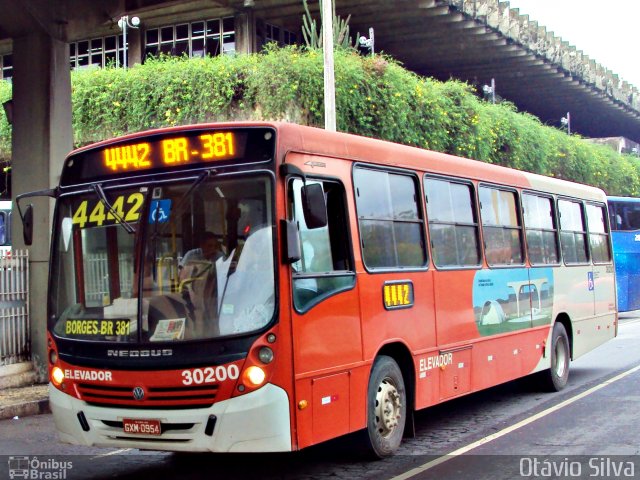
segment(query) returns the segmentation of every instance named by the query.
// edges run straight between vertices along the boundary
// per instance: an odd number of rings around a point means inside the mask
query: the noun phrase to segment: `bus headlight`
[[[51,379],[55,386],[60,386],[64,380],[65,377],[62,369],[56,366],[52,368],[51,375]]]
[[[246,382],[253,387],[257,387],[261,385],[265,382],[266,375],[263,369],[257,366],[249,366],[244,372],[243,376]]]
[[[261,347],[258,353],[258,356],[261,362],[265,364],[268,364],[272,362],[274,358],[274,354],[272,349],[268,347],[264,346],[265,347]]]

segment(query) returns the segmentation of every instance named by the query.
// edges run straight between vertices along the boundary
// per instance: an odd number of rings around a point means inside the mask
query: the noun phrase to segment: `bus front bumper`
[[[165,410],[159,409],[147,410],[93,406],[60,391],[50,384],[49,389],[51,410],[61,440],[67,443],[90,446],[155,450],[201,452],[269,452],[292,451],[289,403],[287,392],[271,383],[251,393],[219,402],[206,409]],[[123,426],[123,419],[160,420],[163,432],[159,435],[145,435],[125,433]]]

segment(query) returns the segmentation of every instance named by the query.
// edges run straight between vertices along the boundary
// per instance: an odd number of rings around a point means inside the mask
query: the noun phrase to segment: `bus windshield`
[[[66,338],[110,342],[169,342],[209,339],[251,332],[267,325],[273,317],[275,301],[275,275],[273,251],[272,185],[269,177],[220,178],[213,176],[152,187],[104,189],[104,198],[93,192],[64,197],[59,201],[56,231],[56,246],[52,261],[52,297],[54,305],[51,329],[55,335]]]

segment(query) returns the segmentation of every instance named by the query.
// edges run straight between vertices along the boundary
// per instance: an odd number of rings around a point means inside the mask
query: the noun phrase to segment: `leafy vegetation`
[[[0,165],[9,162],[11,155],[11,129],[4,111],[0,108]],[[0,105],[12,98],[12,94],[11,83],[6,81],[0,81]]]
[[[478,99],[469,85],[456,81],[440,82],[411,73],[384,55],[361,57],[349,49],[336,49],[335,58],[337,121],[339,130],[472,158],[482,161],[598,186],[610,194],[640,196],[640,163],[636,157],[618,154],[609,147],[592,144],[578,137],[544,125],[534,116],[517,112],[514,106],[508,103],[494,105]],[[112,68],[72,72],[73,125],[76,145],[80,145],[122,134],[156,127],[221,120],[282,120],[316,126],[323,126],[323,60],[321,50],[294,47],[280,48],[270,46],[264,54],[231,56],[199,59],[169,58],[148,61],[127,70]],[[10,158],[10,127],[0,111],[0,158]],[[0,81],[0,103],[11,97],[10,83]]]

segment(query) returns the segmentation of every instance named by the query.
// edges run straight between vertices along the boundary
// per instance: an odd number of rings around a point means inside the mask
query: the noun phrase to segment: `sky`
[[[510,0],[511,8],[520,8],[520,14],[528,14],[530,18],[560,37],[621,78],[640,89],[640,0]]]

